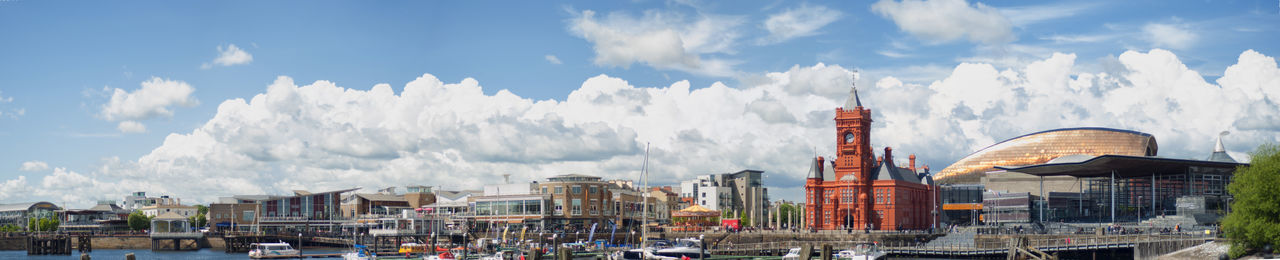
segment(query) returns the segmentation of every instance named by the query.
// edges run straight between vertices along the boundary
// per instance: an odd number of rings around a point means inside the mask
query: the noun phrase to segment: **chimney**
[[[876,162],[876,166],[880,166],[883,161],[884,157],[883,155],[881,156],[877,156]]]
[[[910,167],[909,169],[913,172],[917,171],[916,170],[916,157],[914,154],[910,154],[909,157],[909,161]]]

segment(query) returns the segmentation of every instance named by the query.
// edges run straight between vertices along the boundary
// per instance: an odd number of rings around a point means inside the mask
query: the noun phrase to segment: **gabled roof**
[[[438,198],[442,198],[450,200],[458,200],[474,194],[477,192],[464,190],[458,191],[436,190],[435,193]]]
[[[891,159],[885,159],[883,163],[878,167],[874,168],[873,171],[875,174],[875,180],[891,180],[906,181],[914,183],[921,183],[921,182],[917,175],[909,169],[905,168],[896,167],[893,163]]]
[[[835,173],[834,169],[832,167],[832,163],[836,160],[833,160],[826,163],[823,163],[823,180],[826,181],[831,181],[836,180]]]
[[[1213,152],[1205,161],[1210,161],[1231,163],[1235,163],[1239,162],[1233,159],[1226,151],[1221,139],[1220,135],[1217,141]]]
[[[123,211],[123,209],[114,204],[99,204],[95,206],[90,208],[89,210],[93,211],[106,212],[116,212]]]

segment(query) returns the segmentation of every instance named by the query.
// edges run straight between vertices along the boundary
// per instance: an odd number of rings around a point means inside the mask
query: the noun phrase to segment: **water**
[[[197,260],[249,259],[246,253],[226,253],[222,250],[201,249],[197,251],[153,251],[145,249],[97,249],[90,252],[91,259],[108,259],[112,260],[123,259],[126,253],[134,253],[138,260],[164,259]],[[51,259],[66,260],[73,259],[78,260],[81,252],[73,250],[73,255],[54,255],[32,256],[26,255],[26,251],[0,251],[0,260],[17,259]],[[319,249],[305,248],[303,254],[343,253],[345,249],[329,248]],[[309,259],[326,259],[324,258],[306,258]],[[341,259],[339,257],[328,259]]]

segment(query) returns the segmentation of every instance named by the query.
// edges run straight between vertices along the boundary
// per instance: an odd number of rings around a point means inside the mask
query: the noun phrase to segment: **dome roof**
[[[1061,157],[1060,163],[1089,160],[1092,156],[1105,155],[1155,156],[1158,148],[1155,138],[1149,134],[1135,131],[1105,128],[1063,128],[1033,133],[1009,139],[978,150],[938,172],[935,176],[935,181],[942,184],[977,184],[984,173],[995,170],[994,166],[1016,166],[1042,164]]]

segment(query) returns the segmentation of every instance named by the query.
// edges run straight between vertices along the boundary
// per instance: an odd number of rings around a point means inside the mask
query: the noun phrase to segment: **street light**
[[[1139,202],[1137,221],[1139,221],[1140,223],[1142,216],[1142,204],[1143,196],[1139,195],[1141,196],[1138,196],[1138,204]]]

